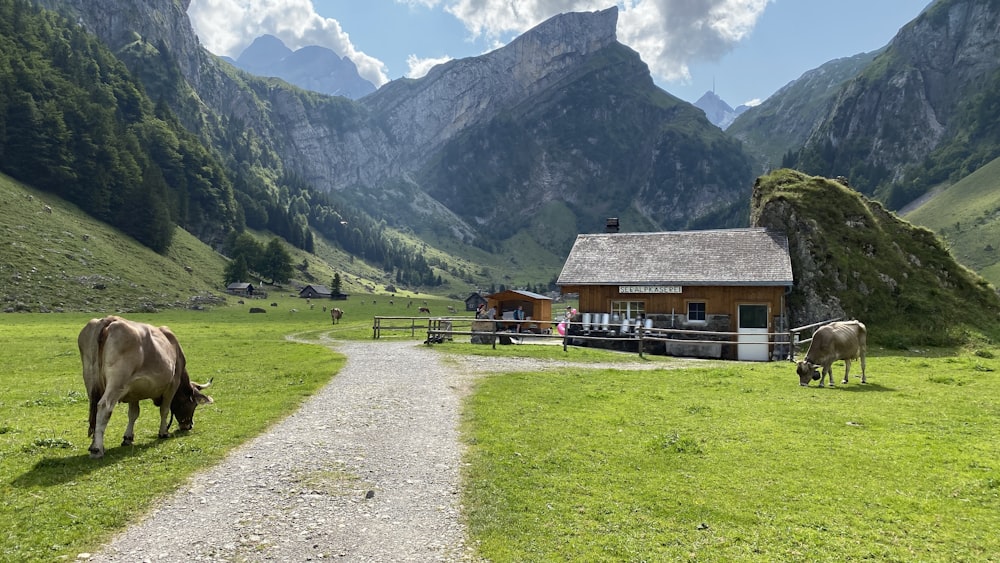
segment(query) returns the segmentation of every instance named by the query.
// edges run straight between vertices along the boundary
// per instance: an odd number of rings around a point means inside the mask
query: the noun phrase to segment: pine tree
[[[250,277],[247,264],[245,257],[241,255],[232,260],[226,265],[224,273],[224,284],[228,286],[229,284],[248,281]]]
[[[342,284],[341,277],[339,273],[335,273],[332,280],[331,287],[331,296],[336,296],[341,294]]]
[[[293,272],[293,268],[290,255],[281,244],[280,239],[274,237],[268,244],[265,250],[260,271],[261,275],[265,277],[270,278],[273,284],[285,283],[290,279]]]

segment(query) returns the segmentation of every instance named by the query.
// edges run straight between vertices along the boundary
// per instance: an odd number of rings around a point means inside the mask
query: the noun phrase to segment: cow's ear
[[[199,392],[194,393],[194,398],[197,404],[201,405],[206,404],[211,404],[215,402],[212,397],[203,394]]]

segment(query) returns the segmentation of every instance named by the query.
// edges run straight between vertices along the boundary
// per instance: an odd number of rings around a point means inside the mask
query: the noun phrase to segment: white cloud
[[[379,86],[388,81],[385,64],[355,47],[336,19],[321,17],[315,10],[311,0],[192,0],[188,10],[188,15],[202,44],[212,53],[236,58],[254,39],[262,35],[269,34],[279,38],[292,50],[311,45],[324,46],[353,61],[362,77]]]
[[[545,20],[559,13],[601,10],[615,4],[619,7],[618,40],[639,52],[657,80],[686,82],[690,80],[689,64],[719,59],[750,34],[767,5],[775,0],[411,0],[396,0],[401,5],[446,11],[460,21],[470,34],[468,38],[498,47]],[[312,0],[192,0],[188,13],[203,44],[214,53],[236,57],[255,38],[264,34],[276,35],[292,50],[309,45],[325,46],[353,60],[362,76],[379,86],[388,81],[386,64],[355,47],[336,19],[322,17],[315,11]],[[409,77],[422,76],[430,67],[447,59],[425,59],[415,54],[408,57]]]
[[[568,12],[582,12],[600,10],[612,6],[607,0],[521,0],[514,2],[507,0],[453,0],[442,2],[445,10],[461,21],[474,37],[484,37],[494,39],[522,33],[556,14]]]
[[[424,76],[435,66],[452,60],[452,57],[447,56],[436,58],[420,58],[413,54],[407,57],[408,72],[405,77],[412,78],[419,78]]]
[[[748,36],[770,0],[635,0],[626,4],[620,16],[618,29],[620,41],[638,51],[655,76],[668,81],[686,81],[690,78],[689,66],[692,62],[717,60],[734,48],[736,44]]]
[[[770,0],[626,0],[617,2],[619,9],[618,40],[638,51],[656,77],[669,81],[687,81],[690,77],[688,65],[693,62],[718,59],[749,35]],[[607,0],[522,0],[514,3],[509,0],[442,0],[440,4],[463,23],[473,37],[485,37],[492,40],[522,33],[548,18],[563,12],[600,10],[609,7]],[[414,2],[440,3],[433,0],[408,0]]]

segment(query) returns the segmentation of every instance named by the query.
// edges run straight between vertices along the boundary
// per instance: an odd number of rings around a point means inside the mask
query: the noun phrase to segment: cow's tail
[[[88,436],[92,436],[95,430],[98,404],[104,394],[106,383],[102,377],[103,361],[103,350],[108,337],[108,328],[118,317],[109,316],[104,318],[91,320],[81,334],[78,340],[83,368],[83,376],[87,391],[90,404],[89,413],[89,425]]]

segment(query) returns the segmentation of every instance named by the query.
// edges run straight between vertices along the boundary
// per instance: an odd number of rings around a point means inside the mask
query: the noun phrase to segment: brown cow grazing
[[[820,388],[824,386],[824,377],[828,377],[830,386],[834,386],[831,366],[834,361],[845,360],[845,374],[842,384],[848,383],[852,359],[859,357],[862,371],[861,383],[866,384],[866,360],[867,336],[865,324],[855,321],[834,322],[821,327],[815,331],[804,360],[797,362],[796,370],[802,386],[808,386],[810,379],[818,379]],[[822,373],[816,370],[822,366]]]
[[[418,308],[418,312],[421,313],[431,314],[430,313],[430,309],[427,307],[422,306]]]
[[[193,414],[198,405],[212,403],[214,399],[200,392],[212,383],[201,385],[191,381],[187,372],[185,356],[174,334],[166,327],[157,327],[112,316],[88,321],[77,338],[83,367],[83,376],[90,403],[88,435],[94,436],[89,451],[92,459],[104,456],[104,434],[115,406],[118,402],[129,403],[128,422],[121,445],[131,445],[134,439],[134,424],[140,413],[140,400],[151,399],[160,409],[160,426],[158,436],[164,438],[169,437],[169,427],[175,416],[181,431],[193,429]]]
[[[344,313],[340,308],[332,308],[330,312],[332,321],[333,324],[337,324],[342,317]]]

